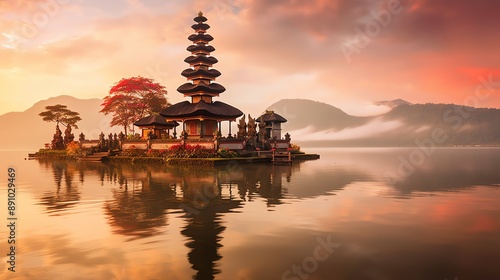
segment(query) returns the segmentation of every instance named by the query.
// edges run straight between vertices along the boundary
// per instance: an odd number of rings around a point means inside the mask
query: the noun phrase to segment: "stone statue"
[[[114,140],[113,138],[113,148],[116,149],[120,146],[119,145],[118,135],[115,133],[113,136]]]
[[[258,127],[259,127],[258,138],[260,144],[263,145],[266,139],[266,134],[265,123],[262,121],[260,121]]]
[[[187,140],[188,138],[188,134],[186,130],[183,130],[180,135],[180,139],[183,140]]]
[[[64,141],[62,135],[62,133],[58,125],[56,125],[56,132],[53,136],[53,139],[51,143],[52,147],[52,149],[57,150],[64,150],[65,148]]]
[[[99,146],[100,150],[103,150],[105,147],[105,136],[103,132],[101,132],[99,136]]]
[[[240,120],[239,119],[239,124],[236,126],[238,126],[237,139],[245,139],[245,138],[247,134],[247,130],[246,132],[247,125],[245,121],[245,116],[244,114]]]
[[[108,141],[107,145],[109,150],[111,150],[113,147],[112,148],[113,144],[113,135],[111,132],[108,136]]]
[[[213,140],[215,140],[219,139],[221,135],[220,134],[219,130],[218,129],[214,131],[213,134]]]
[[[64,135],[64,140],[63,138],[64,146],[66,146],[70,143],[73,142],[74,138],[74,133],[73,135],[71,125],[68,125],[65,130]]]
[[[250,114],[249,113],[248,119],[249,117],[248,124],[247,135],[248,141],[250,145],[255,146],[256,144],[257,128],[257,124],[255,120],[255,119],[252,118]]]
[[[180,135],[181,143],[181,144],[184,148],[186,145],[186,144],[188,138],[188,134],[186,130],[183,130]]]
[[[119,141],[119,143],[117,147],[118,148],[121,150],[122,150],[122,146],[125,139],[125,134],[122,132],[121,131],[118,135]]]

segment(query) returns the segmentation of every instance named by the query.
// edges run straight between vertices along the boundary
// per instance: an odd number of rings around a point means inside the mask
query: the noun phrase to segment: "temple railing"
[[[83,140],[79,142],[81,143],[80,144],[82,149],[89,149],[94,147],[98,147],[100,142],[99,140]]]
[[[162,150],[169,149],[170,147],[183,144],[183,141],[180,139],[155,139],[153,140],[133,140],[135,141],[128,140],[123,142],[121,146],[122,146],[122,150],[133,148],[138,149],[143,149]],[[215,149],[215,144],[213,140],[203,139],[187,139],[185,142],[186,145],[198,145],[203,147],[207,149]]]
[[[245,148],[246,142],[245,140],[239,139],[220,139],[218,144],[219,148],[233,150],[242,150]]]
[[[154,150],[157,150],[168,149],[173,146],[177,145],[181,145],[182,143],[180,139],[172,139],[164,140],[160,139],[156,139],[151,141],[151,145],[150,148]]]
[[[246,140],[234,138],[220,138],[215,140],[211,138],[197,138],[189,139],[189,138],[185,140],[179,139],[149,139],[119,140],[115,139],[114,141],[105,139],[97,140],[90,140],[80,139],[80,144],[82,149],[92,149],[96,148],[102,150],[106,150],[119,149],[123,150],[130,149],[138,149],[145,150],[149,149],[158,150],[165,150],[177,145],[198,145],[207,149],[211,149],[215,150],[221,148],[231,150],[243,150],[246,148],[247,144]],[[269,148],[277,150],[285,150],[290,148],[290,139],[268,139],[266,142]],[[255,146],[255,142],[254,144],[250,144],[251,147]]]
[[[270,144],[272,148],[279,149],[288,149],[290,146],[290,142],[291,141],[282,139],[280,140],[269,140],[269,144]]]
[[[132,140],[122,141],[121,148],[122,150],[129,149],[143,149],[145,150],[149,148],[149,144],[148,140],[136,140],[130,141]]]

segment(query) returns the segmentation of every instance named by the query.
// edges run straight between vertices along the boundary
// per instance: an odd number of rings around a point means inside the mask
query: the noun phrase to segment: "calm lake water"
[[[294,279],[426,279],[448,280],[460,279],[500,279],[500,148],[441,148],[426,154],[410,148],[305,149],[322,155],[320,160],[296,162],[291,166],[253,165],[231,164],[215,168],[174,166],[155,166],[34,160],[24,160],[28,152],[1,152],[0,192],[1,218],[7,225],[7,167],[15,167],[17,188],[16,233],[17,256],[15,274],[7,270],[8,228],[4,226],[0,229],[1,279]]]

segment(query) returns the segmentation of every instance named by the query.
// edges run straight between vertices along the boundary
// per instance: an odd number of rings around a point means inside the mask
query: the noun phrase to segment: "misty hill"
[[[462,106],[451,104],[412,104],[402,103],[386,113],[379,116],[365,117],[352,116],[331,105],[315,101],[299,99],[283,99],[268,107],[289,120],[283,126],[283,133],[290,132],[293,141],[311,142],[323,146],[331,145],[340,146],[415,146],[417,141],[422,141],[432,138],[433,133],[440,133],[444,141],[434,144],[442,146],[465,145],[500,145],[500,109],[476,108]]]
[[[365,117],[358,117],[349,115],[340,109],[331,105],[321,102],[303,99],[283,99],[269,106],[267,110],[273,110],[287,119],[287,122],[282,126],[289,130],[295,130],[304,128],[308,126],[317,131],[332,129],[340,130],[346,127],[352,127],[362,125],[367,121]]]
[[[121,128],[109,128],[110,117],[98,112],[100,111],[102,100],[97,98],[91,99],[80,99],[70,96],[65,95],[54,97],[37,102],[30,108],[22,112],[11,112],[0,116],[0,123],[6,134],[0,138],[0,150],[36,150],[43,147],[43,144],[50,142],[55,131],[55,123],[44,122],[38,114],[45,110],[45,106],[59,104],[67,105],[69,109],[80,113],[82,121],[78,122],[79,129],[72,129],[76,139],[81,132],[85,134],[87,139],[97,139],[101,131],[106,132],[119,132]],[[65,128],[61,126],[63,132]]]
[[[426,104],[400,105],[384,115],[384,118],[402,120],[406,127],[403,129],[404,133],[408,132],[412,136],[426,137],[435,128],[441,129],[447,137],[447,143],[454,145],[483,145],[500,144],[500,109],[486,108],[476,108],[451,104]]]
[[[394,108],[401,105],[411,105],[412,103],[402,99],[396,99],[394,100],[384,101],[380,101],[374,102],[375,105],[380,106],[386,106],[392,108]]]

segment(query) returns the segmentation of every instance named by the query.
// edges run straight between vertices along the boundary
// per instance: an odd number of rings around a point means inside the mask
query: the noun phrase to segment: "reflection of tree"
[[[126,166],[114,166],[120,171],[113,171],[114,176],[109,177],[114,182],[119,182],[121,188],[112,190],[113,194],[113,200],[105,202],[104,209],[106,214],[110,216],[109,220],[114,232],[136,238],[140,238],[152,236],[158,233],[158,227],[165,226],[166,222],[165,213],[167,209],[178,209],[179,200],[176,197],[176,184],[171,184],[170,182],[155,178],[150,169],[141,169],[140,165],[137,169],[121,168]]]
[[[106,214],[110,216],[110,223],[113,227],[113,232],[121,234],[131,236],[138,238],[146,237],[154,235],[157,227],[164,226],[166,223],[164,215],[164,208],[162,205],[162,196],[166,193],[156,193],[150,194],[134,188],[130,190],[126,187],[118,190],[112,190],[113,194],[113,200],[105,203],[104,208]]]
[[[56,186],[56,190],[45,192],[41,199],[41,204],[47,206],[48,212],[55,213],[69,209],[79,202],[80,198],[80,193],[77,187],[73,185],[73,178],[76,170],[63,161],[47,161],[42,163],[47,167],[52,169],[54,179]],[[64,187],[61,185],[64,180]]]
[[[39,165],[44,169],[52,171],[56,189],[55,191],[47,191],[41,198],[41,204],[46,206],[49,212],[55,213],[66,210],[74,206],[80,201],[81,197],[80,191],[74,181],[75,173],[78,173],[78,179],[82,185],[85,181],[85,174],[93,173],[98,175],[102,183],[106,180],[113,181],[116,183],[123,184],[125,178],[116,173],[120,170],[111,165],[106,165],[101,163],[81,162],[47,159],[38,159]]]

